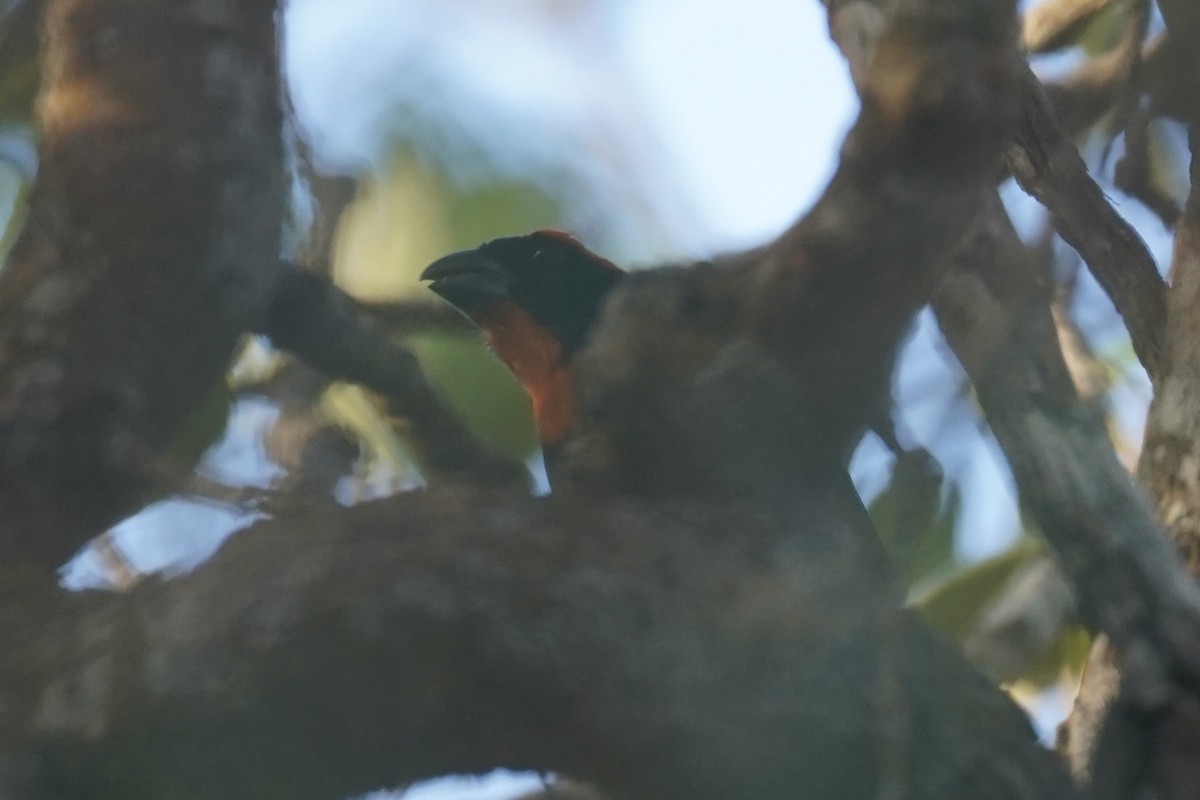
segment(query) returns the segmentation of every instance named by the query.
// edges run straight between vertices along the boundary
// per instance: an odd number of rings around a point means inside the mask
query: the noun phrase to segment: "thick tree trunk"
[[[27,221],[0,280],[0,563],[26,562],[51,569],[143,500],[150,464],[166,450],[185,418],[221,381],[238,337],[257,320],[276,280],[283,204],[281,121],[275,32],[277,9],[273,0],[52,0],[47,7],[38,115],[40,164]]]

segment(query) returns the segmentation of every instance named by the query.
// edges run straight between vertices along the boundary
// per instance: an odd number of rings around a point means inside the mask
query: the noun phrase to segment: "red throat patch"
[[[488,345],[510,369],[531,399],[534,419],[542,445],[552,445],[561,442],[575,425],[577,414],[577,391],[572,370],[563,353],[563,346],[549,331],[511,301],[504,301],[493,305],[478,314],[474,320],[484,332]]]

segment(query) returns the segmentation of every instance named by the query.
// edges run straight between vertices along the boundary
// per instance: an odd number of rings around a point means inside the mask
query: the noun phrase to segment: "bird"
[[[855,414],[858,404],[871,409],[887,405],[890,360],[874,382],[872,399],[861,403],[830,402],[824,394],[830,382],[810,373],[826,369],[828,359],[810,359],[799,365],[773,351],[771,338],[759,330],[753,276],[777,255],[760,249],[628,272],[587,248],[578,238],[557,231],[543,230],[499,239],[438,259],[421,274],[433,290],[481,329],[489,346],[514,374],[530,398],[535,421],[553,483],[562,479],[644,493],[671,494],[704,492],[788,496],[799,482],[811,485],[831,474],[843,475],[851,451],[869,424],[870,413]]]
[[[811,404],[827,383],[806,387],[795,365],[776,355],[756,327],[752,288],[754,274],[772,255],[755,250],[692,263],[672,264],[626,272],[567,233],[541,229],[528,234],[497,239],[438,259],[421,273],[433,291],[479,327],[489,348],[508,366],[529,397],[552,491],[612,492],[654,500],[698,497],[784,520],[778,529],[823,531],[805,544],[812,556],[853,560],[881,593],[899,602],[905,590],[847,470],[849,454],[866,426],[855,424],[833,442],[828,433],[844,424],[830,425]],[[886,380],[877,389],[890,398]]]

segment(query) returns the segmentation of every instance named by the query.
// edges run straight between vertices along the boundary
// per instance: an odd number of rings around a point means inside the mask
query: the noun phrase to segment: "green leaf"
[[[974,624],[985,610],[992,604],[1017,571],[1033,559],[1043,557],[1044,545],[1031,538],[1023,538],[1011,549],[994,557],[962,569],[914,599],[912,603],[933,626],[954,640],[964,642],[973,630]]]
[[[951,489],[947,502],[943,504],[941,498],[944,475],[941,467],[927,450],[919,448],[902,453],[897,459],[889,486],[870,503],[869,512],[882,541],[910,586],[921,584],[942,575],[954,566],[954,532],[960,499],[956,489]]]
[[[407,341],[417,354],[431,379],[442,391],[451,405],[485,442],[509,457],[524,460],[536,453],[539,447],[530,409],[529,399],[506,367],[476,339],[451,334],[430,333],[412,336]]]
[[[1079,673],[1090,647],[1090,636],[1081,626],[1073,622],[1073,616],[1055,603],[1038,595],[1014,595],[1013,591],[1046,589],[1043,585],[1028,586],[1026,582],[1013,584],[1020,577],[1028,577],[1034,569],[1045,569],[1046,551],[1040,540],[1025,536],[1011,549],[993,558],[965,568],[912,603],[927,621],[946,635],[963,645],[976,666],[999,683],[1022,682],[1042,689],[1060,680],[1064,671]],[[1021,621],[1012,624],[1002,617],[998,628],[980,624],[1003,597],[1011,600],[1016,597],[1029,598],[1030,604],[1011,619]],[[1039,626],[1057,623],[1063,627],[1039,630]]]
[[[1078,676],[1082,671],[1092,644],[1092,637],[1082,625],[1075,624],[1066,627],[1060,636],[1050,648],[1029,663],[1019,674],[1001,678],[1005,682],[1021,682],[1039,689],[1044,689],[1056,683],[1065,671]]]
[[[454,195],[450,209],[450,230],[455,241],[462,247],[473,247],[483,242],[497,237],[525,233],[536,229],[562,227],[563,221],[560,204],[534,184],[515,182],[494,182]]]
[[[217,382],[180,428],[167,450],[167,456],[182,466],[190,468],[194,467],[208,450],[223,437],[229,420],[232,391],[228,382],[223,380]]]
[[[0,215],[0,272],[4,269],[8,255],[22,228],[25,219],[31,182],[27,180],[14,168],[6,163],[0,166],[0,214],[6,210],[7,216]]]
[[[0,18],[0,120],[27,122],[32,116],[33,105],[40,78],[38,55],[38,45],[40,40],[39,25],[42,14],[42,3],[26,0],[12,6]]]
[[[1105,54],[1114,48],[1119,42],[1128,24],[1129,12],[1126,3],[1114,3],[1084,18],[1080,23],[1072,28],[1068,35],[1074,35],[1074,44],[1082,48],[1087,55],[1093,57]]]

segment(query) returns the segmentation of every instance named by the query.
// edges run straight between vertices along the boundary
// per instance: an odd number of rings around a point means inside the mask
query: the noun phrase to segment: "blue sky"
[[[638,117],[631,134],[657,142],[658,154],[688,200],[704,233],[688,245],[711,250],[756,243],[775,234],[813,201],[830,174],[838,143],[856,108],[844,65],[829,42],[820,3],[789,0],[648,0],[602,4],[576,21],[542,30],[522,18],[519,0],[484,4],[439,0],[292,0],[287,64],[296,88],[298,109],[334,161],[349,162],[371,154],[405,77],[425,60],[469,87],[486,102],[540,116],[586,114],[589,105],[609,119]]]

